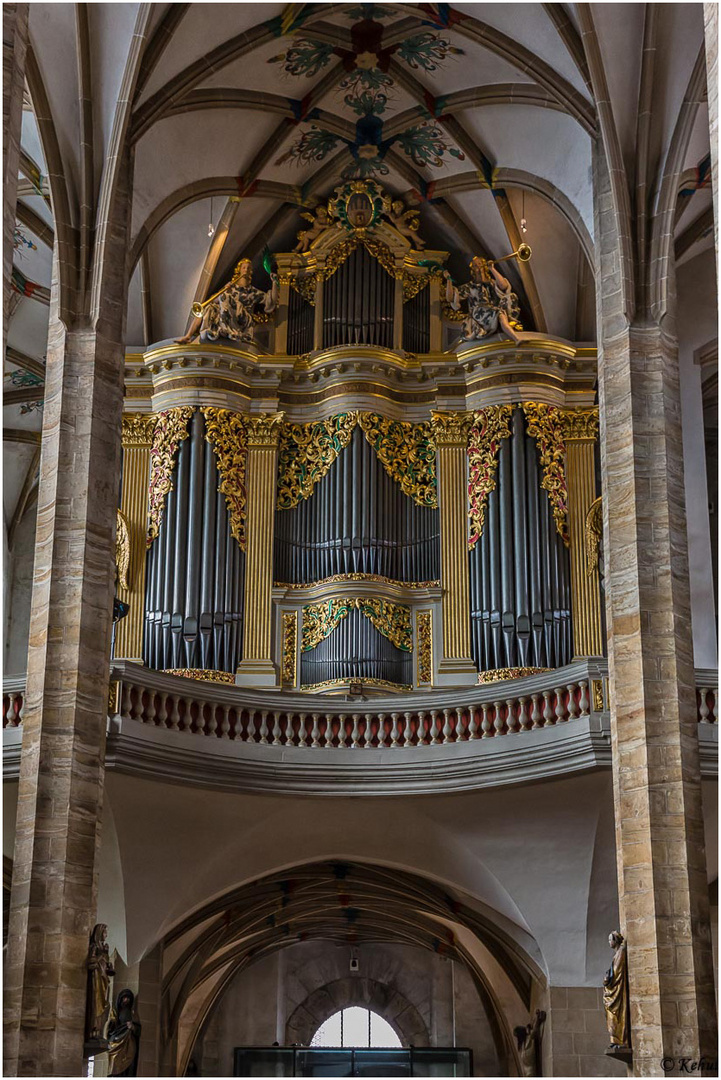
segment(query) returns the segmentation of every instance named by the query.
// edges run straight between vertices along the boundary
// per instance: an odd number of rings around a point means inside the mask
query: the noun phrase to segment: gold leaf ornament
[[[437,509],[436,445],[431,424],[427,423],[414,424],[385,418],[375,413],[359,413],[359,422],[367,440],[373,448],[389,476],[399,484],[403,492],[421,506]]]
[[[547,492],[557,530],[567,548],[570,543],[567,524],[568,499],[565,472],[564,415],[558,408],[543,403],[533,402],[524,402],[522,406],[526,417],[528,434],[536,440],[543,476],[541,487]]]
[[[166,497],[172,489],[172,482],[171,478],[179,445],[189,434],[188,426],[194,411],[191,406],[182,406],[157,414],[150,457],[150,477],[148,503],[148,516],[147,547],[150,548],[159,533]]]
[[[482,535],[485,521],[485,512],[489,493],[496,488],[497,461],[501,440],[510,437],[513,405],[496,405],[474,412],[469,434],[468,449],[468,489],[470,532],[468,547],[472,550]]]
[[[205,406],[202,410],[206,425],[206,440],[213,448],[220,478],[219,491],[225,496],[231,532],[243,551],[246,546],[245,530],[247,511],[247,498],[246,479],[248,444],[248,429],[246,420],[242,415],[229,410]]]
[[[127,520],[122,512],[118,509],[116,513],[116,527],[115,560],[118,586],[122,589],[128,591],[129,587],[128,575],[130,564],[130,535]]]
[[[309,424],[285,423],[282,428],[279,444],[278,467],[277,508],[281,510],[289,509],[312,495],[315,484],[325,476],[341,451],[348,445],[357,422],[357,413],[349,412],[334,416],[328,419]]]

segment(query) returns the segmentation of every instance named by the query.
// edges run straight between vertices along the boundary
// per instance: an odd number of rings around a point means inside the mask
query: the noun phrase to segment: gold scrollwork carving
[[[375,451],[389,476],[399,484],[404,493],[419,505],[432,508],[437,508],[436,447],[432,426],[427,423],[413,423],[387,419],[375,413],[360,413],[358,419],[366,438]]]
[[[322,603],[305,605],[302,610],[301,651],[305,652],[313,649],[333,632],[342,619],[346,617],[356,604],[355,599],[351,598],[335,598]]]
[[[478,677],[478,684],[493,683],[499,681],[512,680],[546,672],[552,669],[536,667],[520,667],[516,668],[497,669],[481,672]]]
[[[474,412],[468,440],[468,465],[469,469],[468,488],[470,535],[468,543],[469,549],[473,549],[483,533],[486,506],[489,493],[496,488],[497,459],[501,440],[510,436],[513,405],[496,405]]]
[[[357,422],[357,413],[349,412],[310,424],[285,423],[282,428],[279,444],[277,498],[277,509],[290,509],[312,494],[315,484],[325,476],[341,451],[348,445]]]
[[[137,448],[147,449],[152,446],[157,417],[155,414],[147,414],[127,413],[122,416],[122,429],[121,440],[124,449]]]
[[[395,258],[390,248],[380,240],[360,233],[357,233],[343,240],[330,250],[326,258],[322,273],[325,280],[333,275],[361,243],[365,246],[368,251],[380,264],[390,276],[395,277],[403,272],[397,271]]]
[[[191,406],[182,406],[157,414],[150,457],[150,481],[149,485],[147,547],[151,547],[159,532],[166,496],[172,489],[172,482],[171,478],[179,445],[189,435],[188,426],[194,410]]]
[[[443,318],[449,321],[456,322],[463,322],[467,317],[467,313],[460,309],[456,310],[443,298],[441,304]]]
[[[581,409],[568,409],[563,412],[563,433],[566,441],[597,441],[599,433],[599,409],[595,407],[587,410]]]
[[[297,658],[297,634],[298,612],[285,612],[282,617],[283,628],[282,639],[282,654],[281,677],[283,684],[293,686],[296,682]]]
[[[541,487],[547,491],[558,533],[567,547],[570,543],[567,522],[567,510],[568,504],[565,471],[565,446],[563,430],[563,414],[556,407],[536,402],[524,402],[523,407],[526,418],[528,434],[536,440],[543,476]]]
[[[466,447],[468,438],[468,432],[473,420],[473,414],[462,412],[443,412],[433,410],[431,414],[431,425],[433,437],[436,446],[440,447],[447,446],[461,446]]]
[[[604,700],[604,685],[603,680],[592,680],[591,686],[592,692],[592,700],[594,712],[603,712],[605,707]]]
[[[599,549],[603,535],[602,497],[598,497],[590,506],[585,519],[585,544],[587,564],[587,576],[591,576],[598,567],[599,561]]]
[[[432,651],[432,611],[422,611],[417,614],[417,672],[418,684],[429,685],[432,681],[433,666]]]
[[[202,410],[206,424],[206,439],[212,446],[216,459],[220,478],[219,491],[225,496],[232,536],[236,539],[242,550],[246,547],[245,529],[247,512],[246,470],[247,466],[248,437],[246,421],[243,416],[230,410],[204,406]]]
[[[118,509],[116,513],[116,529],[115,558],[118,586],[124,590],[129,590],[128,575],[130,564],[131,547],[130,542],[130,535],[127,520],[123,513]]]
[[[215,683],[230,684],[235,684],[235,677],[233,673],[224,671],[209,669],[165,669],[163,673],[185,678]]]
[[[333,584],[342,584],[350,582],[371,582],[399,586],[405,590],[422,590],[440,587],[440,579],[422,582],[402,582],[379,575],[359,573],[350,573],[346,574],[338,574],[310,583],[302,583],[274,582],[274,587],[289,590],[307,590],[315,587]]]
[[[301,651],[305,652],[313,649],[333,632],[343,618],[347,617],[351,610],[357,609],[372,622],[376,629],[402,651],[411,652],[413,647],[410,608],[379,598],[357,597],[343,597],[328,600],[321,603],[305,605],[302,610]]]
[[[353,678],[344,678],[340,679],[328,680],[319,683],[302,685],[300,690],[307,693],[320,692],[333,689],[349,688],[351,684],[358,684],[362,687],[366,686],[378,689],[384,689],[396,693],[405,693],[413,691],[412,685],[394,683],[383,679],[369,678],[358,679]]]
[[[316,276],[313,274],[307,274],[303,275],[297,274],[288,275],[290,286],[307,302],[312,306],[315,306],[316,288]]]

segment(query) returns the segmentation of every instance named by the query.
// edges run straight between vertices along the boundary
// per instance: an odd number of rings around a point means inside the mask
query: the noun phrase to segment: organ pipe
[[[497,488],[489,494],[486,524],[482,536],[470,554],[471,629],[473,659],[481,671],[518,667],[560,667],[570,662],[573,654],[571,612],[569,555],[558,533],[546,493],[542,488],[535,441],[527,435],[523,411],[517,408],[513,413],[512,435],[500,443]]]
[[[315,486],[312,495],[289,510],[277,510],[275,520],[274,581],[306,585],[338,574],[361,573],[378,575],[399,581],[433,581],[440,577],[440,526],[438,510],[417,505],[387,473],[360,429],[356,428],[347,447],[343,449],[327,474]]]
[[[158,536],[147,555],[146,612],[143,658],[147,666],[157,669],[185,668],[235,671],[241,658],[242,620],[245,556],[231,535],[225,500],[218,493],[219,479],[213,450],[205,439],[205,421],[201,411],[196,411],[191,422],[190,438],[181,444]]]
[[[338,625],[329,636],[319,643],[314,649],[301,653],[301,685],[307,686],[340,679],[381,680],[402,685],[413,685],[413,654],[399,649],[386,638],[360,610],[354,608]]]
[[[393,348],[393,336],[395,279],[389,275],[361,244],[323,284],[323,347],[342,345],[374,345]]]

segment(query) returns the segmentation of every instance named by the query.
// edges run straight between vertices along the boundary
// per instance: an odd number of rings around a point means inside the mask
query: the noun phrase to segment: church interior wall
[[[34,560],[34,553],[37,513],[36,503],[26,513],[18,525],[14,538],[12,553],[5,563],[5,573],[10,575],[10,581],[6,593],[6,632],[4,642],[4,670],[6,677],[24,675],[27,667],[27,655]]]

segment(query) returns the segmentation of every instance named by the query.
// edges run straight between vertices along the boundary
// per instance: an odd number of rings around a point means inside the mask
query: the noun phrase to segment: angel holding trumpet
[[[499,332],[518,344],[523,338],[523,329],[519,320],[520,310],[517,295],[512,291],[510,281],[496,268],[495,261],[475,256],[470,263],[471,281],[459,287],[455,287],[448,271],[443,272],[446,283],[446,300],[455,311],[460,309],[460,300],[466,299],[468,304],[468,317],[464,320],[461,342],[481,340]],[[527,262],[531,255],[531,248],[524,244],[504,259],[516,257]]]
[[[253,342],[253,312],[262,305],[266,313],[272,312],[278,305],[278,274],[270,273],[272,285],[270,291],[264,292],[252,285],[252,265],[250,259],[244,258],[237,264],[230,282],[205,302],[193,304],[192,311],[194,318],[187,334],[175,340],[179,344],[188,344],[199,336],[201,341],[216,342],[219,338],[249,344]]]

